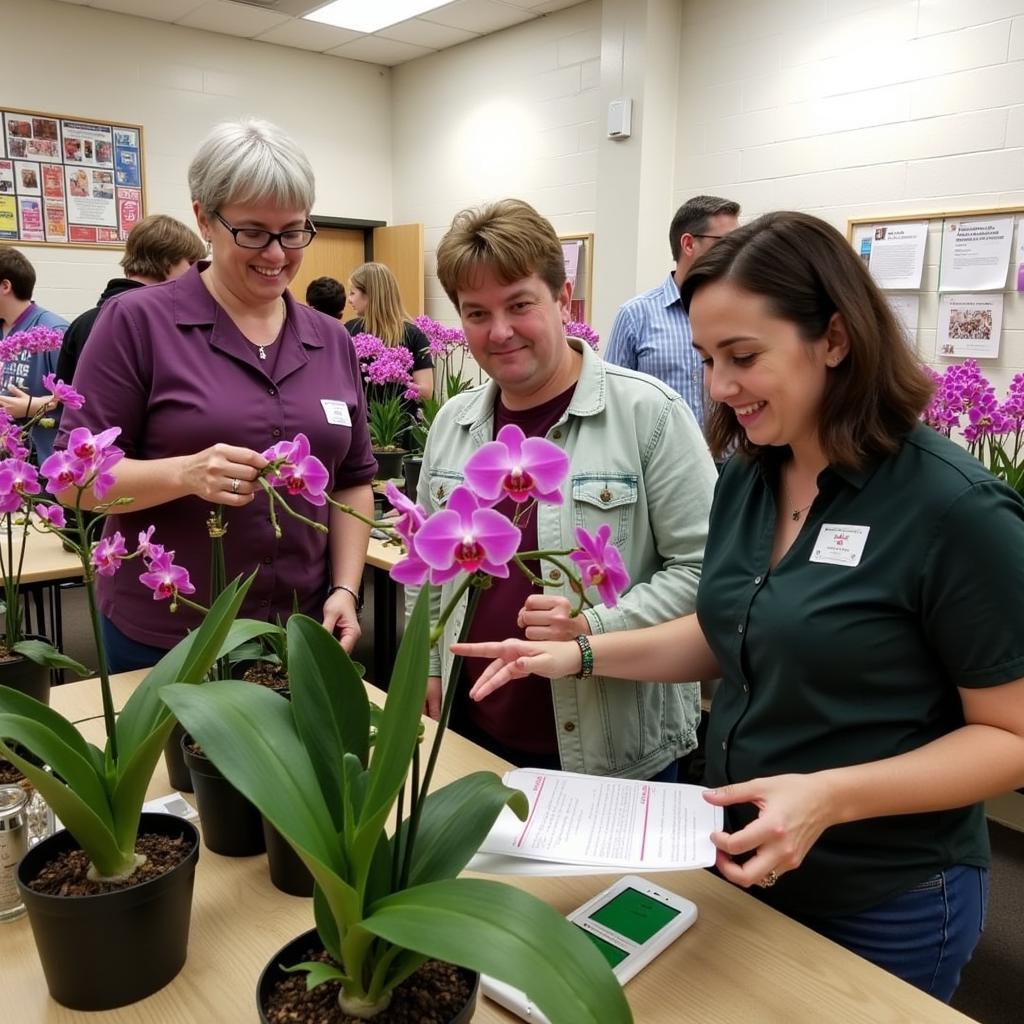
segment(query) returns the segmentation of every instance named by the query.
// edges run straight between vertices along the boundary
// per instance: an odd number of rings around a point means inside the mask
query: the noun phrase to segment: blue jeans
[[[827,919],[801,919],[805,925],[940,1000],[948,1003],[958,986],[962,969],[970,959],[984,929],[989,883],[988,871],[979,867],[959,865],[948,869],[879,905],[857,914]]]
[[[164,649],[136,641],[126,635],[115,626],[105,615],[101,615],[101,631],[108,664],[108,670],[112,673],[124,672],[151,667],[167,653]]]

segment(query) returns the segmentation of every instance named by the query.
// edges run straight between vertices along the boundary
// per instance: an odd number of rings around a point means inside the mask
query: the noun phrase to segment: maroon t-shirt
[[[132,459],[152,459],[193,454],[219,442],[261,451],[302,431],[330,474],[329,490],[369,483],[375,472],[358,363],[349,336],[341,325],[296,302],[286,290],[286,325],[263,361],[199,279],[208,264],[202,261],[177,280],[126,292],[103,305],[74,376],[75,385],[87,399],[81,411],[65,407],[56,446],[64,447],[70,430],[84,425],[94,432],[116,425],[123,429],[117,443]],[[267,497],[260,493],[252,503],[239,509],[225,507],[225,557],[228,578],[258,570],[241,611],[244,616],[274,621],[292,614],[294,593],[301,610],[319,620],[329,580],[327,536],[278,511],[283,537],[276,539],[267,512]],[[138,533],[155,524],[154,541],[176,552],[176,562],[189,570],[199,604],[208,604],[210,547],[205,520],[214,505],[196,497],[186,497],[147,509],[109,517],[103,533],[122,532],[129,550],[136,548]],[[168,649],[199,622],[198,614],[180,606],[175,615],[137,580],[144,567],[135,561],[125,564],[115,576],[98,578],[100,607],[119,630],[138,642]],[[285,496],[302,515],[327,525],[328,508]],[[340,419],[332,402],[346,405],[350,426],[331,421]]]
[[[465,716],[474,728],[506,747],[529,754],[554,755],[558,750],[550,683],[547,679],[535,675],[512,681],[479,702],[470,701],[465,695],[488,663],[480,659],[469,659],[464,664],[461,696]],[[517,622],[518,614],[529,595],[542,592],[541,588],[532,584],[514,564],[507,580],[496,579],[489,588],[482,591],[469,636],[470,642],[485,642],[501,638],[525,636]],[[544,436],[561,418],[570,403],[576,384],[541,406],[519,411],[508,410],[499,398],[495,406],[494,435],[506,424],[516,424],[528,436]],[[517,523],[523,534],[519,550],[537,550],[537,511],[532,502],[527,502],[528,511]],[[520,507],[509,497],[495,507],[512,520]],[[539,561],[526,563],[534,574],[541,575]]]

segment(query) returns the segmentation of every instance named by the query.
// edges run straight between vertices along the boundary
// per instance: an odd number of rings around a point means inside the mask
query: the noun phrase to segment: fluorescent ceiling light
[[[347,29],[370,33],[424,13],[447,5],[448,0],[375,0],[335,0],[330,3],[304,16],[305,19]]]

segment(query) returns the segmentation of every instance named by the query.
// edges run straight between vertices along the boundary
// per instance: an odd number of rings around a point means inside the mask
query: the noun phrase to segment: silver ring
[[[757,884],[764,889],[775,885],[779,877],[776,871],[772,868]]]
[[[237,478],[232,478],[231,483],[231,490],[232,494],[237,494],[239,490],[240,484],[240,480]]]

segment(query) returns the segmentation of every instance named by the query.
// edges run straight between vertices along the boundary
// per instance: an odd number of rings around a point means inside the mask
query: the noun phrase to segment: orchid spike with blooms
[[[630,579],[619,551],[609,543],[611,532],[609,524],[602,524],[593,535],[581,527],[576,528],[575,534],[581,550],[571,552],[570,557],[579,568],[584,586],[595,586],[604,604],[614,608],[619,594],[627,590]]]
[[[568,473],[570,457],[560,448],[541,437],[526,437],[521,428],[514,424],[506,424],[498,433],[496,440],[485,444],[470,456],[464,471],[466,482],[480,498],[493,504],[508,496],[518,504],[533,499],[554,504],[562,504],[560,485]]]

